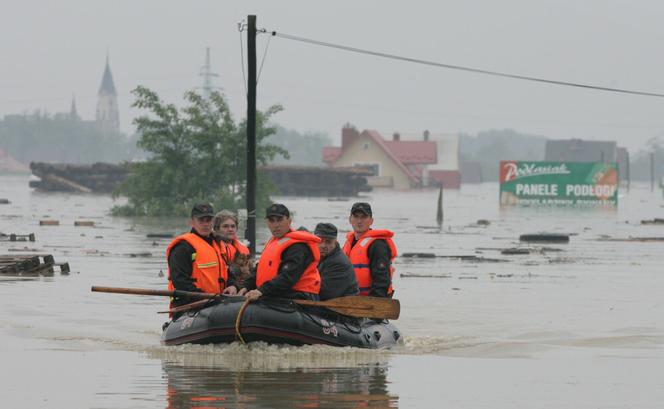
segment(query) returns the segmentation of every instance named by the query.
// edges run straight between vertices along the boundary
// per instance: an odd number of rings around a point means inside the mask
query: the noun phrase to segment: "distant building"
[[[342,147],[323,147],[323,161],[332,167],[361,167],[369,170],[373,176],[366,178],[372,187],[387,187],[402,190],[428,185],[428,166],[437,163],[437,150],[436,143],[428,140],[408,141],[402,140],[398,133],[394,134],[392,140],[385,140],[376,130],[365,130],[361,133],[351,125],[347,123],[342,130]]]
[[[117,133],[119,132],[119,114],[117,96],[112,74],[110,68],[108,56],[107,55],[106,63],[100,87],[98,93],[98,99],[96,111],[96,123],[104,130]]]
[[[437,163],[428,167],[429,179],[428,186],[442,186],[448,189],[459,189],[461,182],[461,178],[459,152],[460,151],[459,138],[458,134],[430,134],[427,130],[424,133],[424,139],[434,141],[437,147]]]
[[[578,139],[572,139],[568,140],[547,140],[545,150],[545,161],[568,162],[614,162],[618,163],[619,181],[627,181],[629,177],[629,156],[628,151],[624,148],[618,147],[615,141],[590,141]]]

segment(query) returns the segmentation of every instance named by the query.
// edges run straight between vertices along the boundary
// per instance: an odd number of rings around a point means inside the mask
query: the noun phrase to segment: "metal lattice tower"
[[[203,84],[202,88],[203,96],[206,100],[209,99],[211,92],[215,89],[222,89],[213,85],[213,77],[220,77],[217,73],[212,72],[211,68],[210,57],[210,47],[206,47],[206,52],[205,65],[201,68],[199,76],[203,77]]]

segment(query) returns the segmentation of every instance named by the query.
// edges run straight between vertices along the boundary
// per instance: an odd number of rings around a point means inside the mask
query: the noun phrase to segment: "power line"
[[[603,91],[645,96],[660,97],[664,97],[662,93],[649,92],[584,84],[520,75],[475,68],[435,62],[426,60],[418,59],[380,52],[326,42],[272,31],[270,32],[263,30],[263,31],[280,38],[312,44],[362,54],[371,55],[384,58],[437,67],[464,71],[487,75],[516,79],[557,85],[575,87]]]

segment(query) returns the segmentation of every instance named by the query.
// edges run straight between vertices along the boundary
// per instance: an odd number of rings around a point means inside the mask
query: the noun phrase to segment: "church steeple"
[[[96,114],[96,120],[103,130],[119,132],[119,115],[117,99],[117,95],[110,67],[108,54],[107,52],[106,63],[101,84],[98,93],[98,100]]]
[[[108,54],[107,54],[105,67],[101,84],[98,93],[100,95],[103,93],[116,95],[116,91],[110,67]]]
[[[73,119],[77,119],[81,118],[78,116],[76,105],[75,96],[72,96],[72,100],[70,110],[70,118]]]

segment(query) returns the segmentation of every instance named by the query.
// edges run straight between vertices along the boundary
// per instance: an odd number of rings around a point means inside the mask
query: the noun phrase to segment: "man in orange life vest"
[[[237,239],[238,219],[235,213],[224,209],[216,214],[213,220],[213,233],[219,245],[225,245],[228,257],[226,261],[228,262],[229,272],[235,282],[242,281],[247,278],[253,265],[250,256],[250,250]]]
[[[225,247],[220,247],[214,239],[212,232],[212,221],[214,213],[212,205],[202,203],[194,206],[191,212],[191,231],[174,239],[167,248],[167,256],[169,271],[168,291],[178,290],[196,292],[203,292],[221,294],[229,284],[228,279]],[[172,298],[171,307],[187,304],[196,300],[185,297]]]
[[[243,295],[250,300],[255,300],[264,296],[318,300],[321,281],[317,266],[320,259],[320,253],[317,245],[321,240],[309,232],[303,231],[296,231],[291,227],[292,221],[288,208],[282,204],[273,204],[266,209],[267,223],[272,235],[263,251],[256,267],[255,273],[246,280],[238,294]]]
[[[393,271],[392,262],[397,255],[396,248],[392,240],[394,233],[388,230],[375,230],[371,229],[373,222],[371,205],[364,202],[353,203],[349,220],[353,230],[347,234],[346,241],[343,247],[343,251],[349,258],[354,268],[360,291],[360,295],[365,295],[377,297],[392,297],[393,293],[392,278]]]

